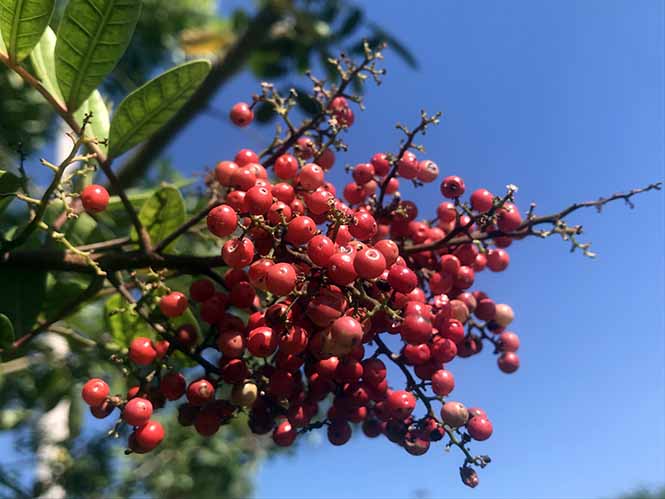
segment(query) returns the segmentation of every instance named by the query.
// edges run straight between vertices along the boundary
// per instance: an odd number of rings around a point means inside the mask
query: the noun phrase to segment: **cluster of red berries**
[[[189,307],[214,329],[214,338],[200,338],[192,324],[179,327],[174,337],[178,344],[135,337],[129,348],[129,359],[137,366],[152,366],[156,375],[138,387],[126,399],[109,397],[108,386],[96,378],[85,385],[83,395],[95,416],[106,416],[115,405],[122,407],[122,418],[135,429],[128,443],[131,450],[142,453],[155,447],[164,435],[161,426],[149,417],[168,400],[187,399],[178,409],[178,421],[209,437],[241,410],[249,412],[248,425],[255,434],[272,433],[275,444],[289,447],[302,432],[326,425],[329,442],[339,446],[349,440],[355,422],[369,438],[384,435],[413,455],[423,454],[433,442],[454,434],[480,441],[490,437],[493,427],[485,412],[447,399],[455,387],[455,378],[447,365],[456,358],[477,355],[486,340],[494,344],[500,370],[510,374],[519,368],[519,337],[506,329],[514,319],[511,307],[494,301],[483,291],[470,291],[478,271],[500,272],[508,268],[511,236],[503,235],[481,245],[468,241],[438,245],[448,236],[469,234],[476,230],[509,234],[523,223],[516,205],[481,188],[473,192],[468,203],[461,202],[466,189],[461,177],[445,176],[440,186],[443,197],[434,222],[419,220],[417,204],[398,196],[400,180],[435,181],[440,172],[436,164],[407,150],[397,158],[381,153],[353,168],[352,179],[340,193],[324,176],[336,161],[333,151],[319,147],[312,138],[303,135],[271,164],[263,165],[257,153],[244,148],[231,160],[219,162],[214,173],[222,201],[207,213],[207,229],[222,240],[221,256],[228,268],[223,278],[224,290],[208,279],[194,280],[187,295],[176,291],[162,297],[158,306],[166,319],[181,316]],[[203,355],[216,365],[188,382],[185,374],[169,367],[169,354],[176,347]],[[345,127],[353,124],[353,113],[345,99],[338,98],[330,104],[331,115]],[[398,365],[407,376],[405,389],[391,388],[383,358]],[[231,120],[244,127],[254,118],[250,106],[241,102],[232,108]],[[420,418],[414,413],[419,399],[428,408]],[[401,345],[394,354],[384,341],[391,337],[388,343]],[[439,419],[431,405],[440,402]],[[393,195],[387,206],[383,206],[384,195]],[[271,166],[274,176],[271,180],[265,166]]]

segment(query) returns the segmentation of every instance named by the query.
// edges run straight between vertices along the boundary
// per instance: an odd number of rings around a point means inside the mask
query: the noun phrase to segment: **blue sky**
[[[481,274],[476,282],[498,300],[513,304],[517,316],[513,327],[522,337],[522,369],[510,377],[500,373],[490,352],[449,364],[457,378],[456,399],[485,408],[494,422],[495,436],[472,449],[492,455],[493,463],[481,473],[481,485],[471,492],[456,477],[461,456],[435,445],[425,457],[415,458],[382,439],[370,440],[360,436],[342,448],[303,442],[295,456],[274,458],[262,466],[257,479],[257,498],[435,497],[610,497],[642,484],[655,486],[665,481],[665,360],[663,302],[663,194],[641,196],[634,211],[617,202],[598,215],[592,210],[571,218],[586,227],[586,237],[600,255],[595,261],[568,252],[568,245],[558,240],[529,240],[510,248],[511,266],[503,275]],[[396,150],[399,136],[392,126],[397,121],[414,124],[421,108],[444,111],[443,123],[424,138],[428,157],[437,162],[444,173],[463,176],[469,189],[486,187],[499,193],[508,182],[518,185],[521,208],[536,200],[540,214],[553,212],[575,201],[589,199],[663,179],[664,150],[663,47],[663,2],[642,0],[411,2],[395,1],[365,2],[367,15],[404,39],[422,64],[416,72],[387,51],[388,76],[381,87],[368,89],[366,112],[359,114],[348,141],[352,149],[339,162],[365,162],[375,151]],[[234,130],[210,118],[201,118],[169,151],[178,165],[210,164],[242,147],[261,147],[270,135],[269,129]],[[222,109],[248,97],[254,80],[245,74],[223,90],[214,103]],[[436,185],[416,193],[425,214],[441,200]],[[345,174],[340,167],[332,177],[341,182]]]
[[[514,329],[521,337],[521,370],[510,376],[500,373],[490,352],[449,364],[457,379],[455,399],[487,409],[496,431],[489,441],[473,445],[474,452],[492,455],[493,463],[480,473],[481,485],[472,491],[461,484],[457,475],[461,455],[436,445],[424,457],[413,457],[384,439],[368,440],[360,435],[342,448],[304,440],[294,456],[280,456],[263,464],[257,476],[257,498],[402,498],[409,497],[540,498],[611,497],[640,485],[655,486],[665,483],[665,362],[663,193],[649,193],[636,199],[635,211],[619,203],[607,207],[600,216],[593,211],[576,214],[571,220],[582,224],[599,257],[593,261],[569,252],[567,244],[555,239],[527,240],[510,248],[511,266],[503,274],[480,273],[477,286],[516,309]],[[397,151],[399,137],[394,122],[415,123],[421,108],[445,113],[441,123],[423,139],[428,157],[437,162],[444,175],[462,175],[469,191],[482,186],[499,193],[509,182],[519,186],[518,203],[523,210],[536,200],[540,215],[556,211],[572,203],[663,180],[664,151],[664,3],[656,0],[505,0],[413,2],[386,0],[364,3],[368,17],[398,35],[418,57],[420,69],[413,71],[387,50],[385,64],[389,71],[383,86],[368,88],[365,113],[359,113],[349,138],[350,152],[341,156],[331,178],[339,184],[346,181],[341,164],[365,161],[376,151]],[[177,167],[190,172],[232,156],[240,147],[262,148],[272,135],[269,128],[236,129],[203,115],[167,151]],[[258,82],[245,73],[223,89],[214,101],[217,108],[226,109],[258,89]],[[408,194],[417,196],[422,214],[429,216],[441,200],[437,184]],[[401,383],[400,372],[390,372],[396,386]]]

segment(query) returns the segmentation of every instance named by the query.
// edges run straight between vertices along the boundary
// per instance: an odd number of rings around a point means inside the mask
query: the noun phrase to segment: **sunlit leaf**
[[[86,114],[92,114],[84,133],[88,137],[95,137],[100,143],[109,137],[110,119],[108,109],[100,92],[95,90],[74,114],[78,123],[82,124]],[[99,147],[106,153],[107,148],[106,144],[99,143]]]
[[[133,338],[140,336],[152,337],[153,333],[151,327],[139,316],[131,311],[128,304],[121,295],[117,294],[108,299],[105,305],[105,318],[107,326],[116,343],[122,346],[127,347]]]
[[[186,217],[184,201],[178,189],[172,186],[164,186],[156,191],[143,205],[138,215],[143,225],[151,236],[151,240],[156,244],[172,232],[184,222]],[[138,239],[136,231],[132,228],[131,237],[134,241]],[[166,248],[172,247],[173,243]]]
[[[69,0],[58,31],[55,49],[56,77],[68,109],[77,110],[113,69],[125,51],[130,41],[140,14],[141,6],[140,0]]]
[[[30,59],[33,65],[36,75],[49,93],[61,102],[65,103],[57,81],[55,69],[55,60],[54,53],[56,42],[56,33],[48,26],[42,36],[30,55]]]
[[[198,60],[185,63],[169,70],[130,93],[119,105],[113,116],[110,129],[109,143],[109,157],[115,157],[150,137],[172,118],[188,100],[209,73],[211,66],[210,61]]]
[[[50,20],[55,4],[55,0],[0,0],[0,27],[9,57],[14,61],[20,62],[29,55],[31,51],[39,41]]]

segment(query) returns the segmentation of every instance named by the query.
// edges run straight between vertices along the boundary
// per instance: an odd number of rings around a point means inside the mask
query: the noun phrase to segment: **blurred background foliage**
[[[173,407],[160,417],[169,436],[148,461],[138,456],[122,457],[127,434],[116,440],[106,435],[112,417],[96,424],[80,401],[81,382],[91,376],[102,376],[110,382],[113,393],[122,393],[128,384],[110,358],[114,352],[125,347],[131,337],[151,333],[122,311],[109,315],[114,310],[112,290],[102,290],[100,298],[62,320],[26,347],[0,354],[0,444],[4,448],[0,462],[0,497],[29,497],[64,493],[66,497],[246,497],[252,494],[252,477],[259,461],[274,451],[266,439],[252,435],[240,418],[206,441],[191,429],[178,426]],[[362,8],[344,0],[277,0],[269,2],[277,17],[268,32],[232,71],[249,70],[258,79],[276,81],[279,88],[289,88],[310,66],[327,69],[327,58],[341,52],[360,54],[364,37],[375,45],[385,41],[409,64],[415,66],[416,60],[399,41],[366,18]],[[253,23],[255,13],[269,4],[264,2],[227,12],[214,0],[143,0],[142,14],[129,49],[101,89],[110,106],[162,69],[191,57],[206,57],[223,62],[226,52]],[[40,152],[61,135],[55,116],[39,95],[3,66],[0,71],[0,170],[19,170],[21,156]],[[17,337],[38,322],[51,319],[90,285],[92,280],[65,273],[3,271],[0,281],[0,299],[14,325],[20,325]],[[67,222],[61,229],[74,244],[86,244],[129,234],[129,223],[117,199],[113,197],[107,211],[96,220],[86,215]],[[130,197],[138,209],[165,180],[182,189],[187,212],[197,210],[206,199],[198,189],[190,186],[167,161],[156,157],[151,163],[149,186],[142,174],[136,177]],[[1,207],[0,229],[7,237],[23,220],[26,214],[14,205]],[[210,239],[195,236],[178,240],[178,248],[192,254],[208,254],[216,249]],[[175,289],[186,289],[192,277],[176,276],[168,283]],[[50,224],[63,209],[53,202],[45,219]],[[260,122],[270,123],[273,117],[267,108],[256,112]],[[66,2],[58,0],[52,24],[55,28]],[[35,234],[27,247],[46,244],[42,235]],[[301,100],[303,114],[312,111],[306,100]],[[205,109],[226,119],[225,112]],[[44,187],[32,185],[30,190],[39,191]],[[337,74],[330,70],[327,77],[336,78]]]

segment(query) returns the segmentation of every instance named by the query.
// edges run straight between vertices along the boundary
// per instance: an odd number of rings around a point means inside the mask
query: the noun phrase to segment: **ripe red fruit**
[[[239,165],[232,161],[220,161],[216,166],[215,171],[215,175],[219,183],[224,186],[230,186],[231,181],[231,177],[234,171],[238,169]]]
[[[320,166],[314,163],[309,163],[304,165],[300,172],[299,179],[300,186],[309,191],[313,191],[324,183],[324,171]]]
[[[274,353],[278,345],[278,335],[269,327],[262,326],[254,329],[249,332],[247,340],[247,350],[253,355],[257,357],[267,357]]]
[[[356,253],[354,261],[354,269],[359,276],[365,279],[373,279],[378,277],[383,273],[386,268],[386,263],[385,258],[381,252],[374,248],[366,248]]]
[[[289,154],[283,154],[276,159],[273,167],[276,175],[281,179],[288,180],[293,178],[296,176],[298,168],[298,163],[297,159],[293,156]]]
[[[411,151],[406,151],[398,161],[398,167],[397,172],[400,177],[407,179],[412,179],[416,178],[419,172],[420,165],[415,155]]]
[[[267,187],[255,185],[248,189],[245,198],[249,213],[253,215],[265,215],[273,204],[273,197],[271,192]]]
[[[517,371],[520,365],[519,357],[516,353],[512,352],[505,352],[499,356],[498,361],[498,365],[501,371],[509,374]]]
[[[241,358],[245,348],[245,340],[243,335],[236,331],[225,331],[218,336],[217,345],[220,351],[227,358]]]
[[[190,298],[195,301],[201,303],[205,301],[213,296],[215,292],[215,287],[213,282],[207,279],[197,279],[191,283],[189,290]]]
[[[230,118],[233,124],[239,127],[245,127],[249,125],[253,120],[254,114],[248,103],[242,102],[238,102],[231,108],[230,113]]]
[[[360,344],[363,336],[363,332],[361,324],[355,319],[349,316],[341,316],[332,323],[331,330],[331,338],[336,347],[337,347],[341,350],[349,351],[355,346]]]
[[[267,290],[273,294],[279,296],[285,296],[289,294],[294,290],[296,285],[297,275],[293,265],[286,263],[276,263],[269,268],[266,275],[266,282]]]
[[[103,404],[110,392],[109,385],[104,381],[98,378],[92,378],[85,383],[82,389],[82,398],[90,407],[97,407]]]
[[[497,224],[500,230],[504,232],[511,232],[517,229],[522,224],[522,219],[518,209],[513,203],[505,203],[497,212]]]
[[[378,231],[378,227],[375,218],[368,212],[360,211],[362,212],[356,212],[354,216],[354,222],[349,227],[349,231],[352,236],[362,241],[366,241],[374,237]]]
[[[482,320],[487,321],[493,320],[496,314],[496,305],[494,301],[488,298],[484,298],[478,301],[477,306],[474,313],[478,318]]]
[[[352,431],[351,427],[348,422],[341,420],[335,420],[328,426],[327,433],[328,439],[330,443],[337,446],[345,444],[351,437]]]
[[[130,343],[128,355],[131,361],[137,365],[144,366],[151,364],[157,356],[157,353],[152,344],[152,342],[149,338],[141,337],[136,337]]]
[[[432,377],[432,389],[437,395],[446,396],[450,394],[453,390],[455,386],[455,382],[453,374],[449,371],[444,369],[442,369],[435,372]]]
[[[186,381],[184,376],[178,372],[169,372],[162,377],[160,381],[160,392],[170,401],[176,400],[183,396],[186,390]]]
[[[412,393],[404,390],[398,390],[390,393],[386,400],[386,404],[387,408],[394,417],[396,419],[404,419],[411,415],[416,405],[416,399]]]
[[[241,191],[246,191],[255,185],[257,179],[256,175],[252,169],[248,167],[240,167],[232,173],[230,181],[231,182],[231,186]]]
[[[361,163],[356,165],[352,173],[353,179],[358,185],[362,185],[368,182],[373,179],[375,172],[374,166],[370,163]]]
[[[386,154],[382,153],[377,153],[372,156],[371,163],[374,167],[376,175],[381,176],[385,176],[390,170],[391,165],[387,158]]]
[[[314,264],[324,267],[328,265],[331,257],[335,252],[335,245],[333,241],[325,235],[319,234],[310,239],[307,246],[307,254]]]
[[[297,437],[297,433],[295,429],[292,425],[288,420],[284,420],[274,429],[272,437],[274,442],[279,446],[283,447],[287,447],[291,446]]]
[[[407,315],[402,322],[400,333],[405,341],[412,344],[419,344],[428,342],[432,335],[432,324],[428,319],[420,315]]]
[[[232,239],[227,241],[222,248],[222,257],[225,263],[231,267],[236,268],[242,268],[250,264],[254,257],[254,246],[251,240],[247,238],[240,239]]]
[[[480,213],[485,213],[489,211],[492,207],[494,198],[493,194],[486,189],[478,189],[472,193],[470,200],[472,208],[476,211]]]
[[[342,253],[336,253],[329,259],[328,270],[328,274],[332,282],[338,285],[343,286],[350,284],[358,277],[354,267],[354,256]]]
[[[253,150],[249,149],[241,149],[236,155],[234,159],[235,163],[240,167],[243,167],[250,164],[259,162],[259,158],[257,154]]]
[[[386,261],[386,266],[389,267],[393,265],[397,259],[399,255],[399,248],[395,242],[391,240],[387,239],[382,239],[375,244],[375,248],[380,251],[383,255]]]
[[[175,291],[160,298],[159,306],[162,313],[167,317],[173,318],[182,315],[186,310],[188,306],[188,299],[183,293]]]
[[[127,402],[122,412],[122,417],[125,422],[132,426],[141,426],[147,423],[152,415],[153,411],[153,406],[150,400],[140,397],[134,397]]]
[[[196,414],[193,424],[197,433],[205,437],[209,437],[215,434],[220,428],[222,421],[220,414],[210,405],[205,407]]]
[[[210,381],[204,379],[200,379],[192,382],[187,388],[186,394],[189,403],[194,406],[202,406],[213,399],[215,394],[215,388]]]
[[[84,210],[89,213],[98,213],[104,211],[108,205],[110,197],[108,192],[102,185],[92,184],[85,187],[80,194],[80,197]]]
[[[418,181],[419,180],[426,183],[432,182],[438,177],[439,171],[438,165],[434,162],[430,160],[424,160],[420,162],[417,177]]]
[[[445,197],[454,199],[459,197],[463,195],[465,190],[465,186],[464,182],[460,177],[456,176],[447,176],[443,181],[441,185],[441,192]]]
[[[377,385],[386,378],[387,370],[385,365],[380,359],[374,358],[365,359],[362,363],[363,365],[363,379],[370,384],[375,386]]]
[[[495,272],[499,272],[504,270],[509,266],[510,258],[508,252],[503,249],[493,249],[488,252],[487,257],[487,265],[491,271]]]
[[[518,335],[512,332],[505,331],[507,332],[503,332],[499,335],[500,347],[501,352],[515,352],[519,349],[520,341]]]
[[[315,234],[317,230],[316,224],[312,218],[305,216],[297,216],[288,223],[286,235],[285,237],[287,241],[294,245],[301,245],[307,243]]]
[[[469,419],[466,425],[467,430],[470,436],[474,439],[480,441],[486,440],[492,435],[493,429],[491,422],[485,417],[478,416],[474,416]]]
[[[326,149],[321,152],[319,156],[315,162],[325,170],[331,169],[335,162],[335,156],[334,152],[330,149]]]
[[[164,437],[164,430],[161,424],[156,421],[149,421],[149,422],[135,430],[132,434],[137,445],[144,453],[152,450],[160,444]]]
[[[388,284],[395,290],[401,293],[407,294],[414,290],[418,284],[418,279],[416,274],[412,270],[405,266],[395,264],[390,267],[388,275]]]

